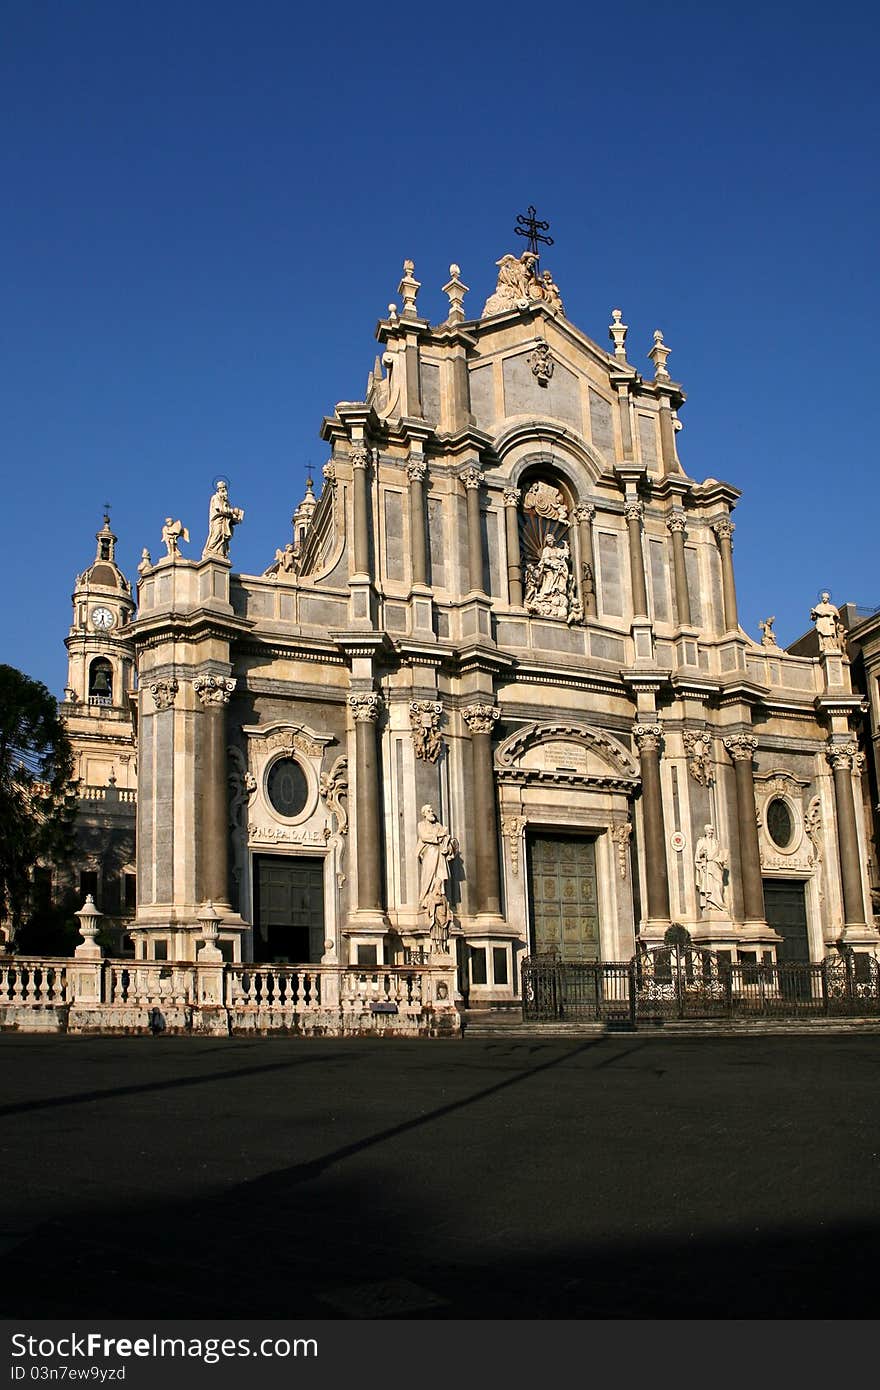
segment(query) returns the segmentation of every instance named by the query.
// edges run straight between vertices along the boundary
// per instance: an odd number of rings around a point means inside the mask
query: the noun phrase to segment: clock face
[[[94,628],[105,630],[111,628],[114,624],[114,615],[110,609],[102,606],[94,608],[91,613],[91,622]]]

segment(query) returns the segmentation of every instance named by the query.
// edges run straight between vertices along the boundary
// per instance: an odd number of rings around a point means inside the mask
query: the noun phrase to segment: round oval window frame
[[[317,782],[313,769],[302,759],[289,750],[283,750],[266,764],[263,776],[263,794],[265,802],[271,814],[279,823],[290,826],[298,825],[307,820],[314,814],[318,793]],[[270,778],[274,769],[284,762],[294,763],[303,774],[306,785],[306,795],[302,810],[293,816],[287,816],[277,808],[271,797],[269,790]]]
[[[763,810],[763,824],[766,838],[774,853],[789,856],[795,855],[800,847],[803,837],[803,819],[802,814],[787,795],[774,791],[766,800]],[[772,804],[778,801],[784,805],[789,816],[791,828],[791,835],[787,844],[781,846],[770,832],[769,823],[769,814]]]

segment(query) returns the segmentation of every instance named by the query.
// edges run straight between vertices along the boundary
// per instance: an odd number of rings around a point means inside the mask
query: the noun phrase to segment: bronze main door
[[[563,961],[590,961],[599,959],[599,927],[595,839],[548,834],[528,836],[528,856],[531,935],[530,950],[537,955],[552,954]]]
[[[319,961],[323,952],[324,930],[324,905],[323,860],[319,858],[260,855],[254,860],[255,911],[254,920],[254,960],[259,961],[285,961],[299,964]]]

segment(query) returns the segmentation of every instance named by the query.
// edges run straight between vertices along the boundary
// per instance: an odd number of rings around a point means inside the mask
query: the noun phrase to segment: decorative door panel
[[[599,959],[599,928],[595,846],[593,839],[534,834],[529,840],[529,875],[531,922],[531,951],[539,955],[554,955],[565,961],[585,961]]]

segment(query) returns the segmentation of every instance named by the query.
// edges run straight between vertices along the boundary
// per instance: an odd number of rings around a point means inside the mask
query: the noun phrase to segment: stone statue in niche
[[[458,852],[457,844],[443,825],[439,822],[433,807],[427,803],[421,809],[421,819],[418,826],[419,892],[419,906],[427,913],[432,949],[446,955],[452,914],[447,893],[451,864]]]
[[[704,835],[698,839],[694,854],[695,879],[700,901],[700,906],[703,911],[711,911],[726,912],[725,893],[725,877],[728,861],[726,852],[717,839],[713,824],[707,824],[704,828]]]
[[[565,539],[558,540],[551,531],[545,537],[538,561],[525,565],[525,606],[528,612],[545,617],[569,619],[569,591],[571,575],[570,554],[568,543]]]
[[[815,624],[820,653],[830,652],[841,653],[845,651],[845,631],[839,610],[830,600],[830,592],[822,591],[820,601],[811,611],[810,618]]]

